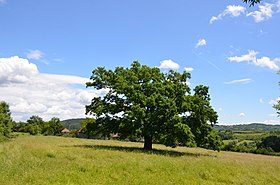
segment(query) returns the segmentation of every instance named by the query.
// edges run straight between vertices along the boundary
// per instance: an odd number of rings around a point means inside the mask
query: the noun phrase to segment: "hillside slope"
[[[65,127],[66,128],[70,130],[79,130],[81,127],[81,121],[85,120],[85,118],[78,118],[74,119],[69,119],[61,121],[61,122]]]

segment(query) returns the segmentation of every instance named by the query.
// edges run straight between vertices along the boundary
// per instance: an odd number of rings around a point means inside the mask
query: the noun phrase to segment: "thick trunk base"
[[[144,138],[144,150],[152,150],[152,137],[146,136]]]

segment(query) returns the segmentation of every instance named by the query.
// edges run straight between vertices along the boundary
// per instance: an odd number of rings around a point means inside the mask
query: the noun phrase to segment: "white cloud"
[[[256,23],[264,21],[269,19],[273,17],[273,14],[278,13],[280,12],[280,0],[277,0],[273,2],[275,3],[265,3],[258,6],[258,10],[246,13],[246,16],[249,17],[253,17],[253,18]],[[245,14],[246,10],[246,8],[241,6],[229,5],[223,12],[216,16],[212,16],[209,22],[211,24],[216,21],[221,20],[226,16],[229,15],[233,17],[238,17],[241,15]]]
[[[255,22],[260,22],[268,19],[271,18],[273,13],[274,13],[272,9],[275,5],[267,3],[263,4],[265,5],[260,5],[258,11],[251,12],[246,15],[248,16],[252,16],[254,18]]]
[[[264,102],[265,101],[261,98],[260,97],[259,101],[262,105]]]
[[[226,84],[233,84],[237,83],[246,84],[252,82],[252,79],[247,78],[245,79],[234,80],[227,82],[224,83]]]
[[[179,64],[176,63],[171,60],[165,60],[161,62],[160,61],[160,65],[159,68],[162,69],[179,69],[180,68]]]
[[[224,16],[229,15],[233,17],[237,17],[240,16],[240,15],[245,13],[246,9],[245,7],[233,5],[228,5],[224,11],[217,16],[212,16],[211,20],[210,18],[210,23],[211,25],[214,21],[221,20]]]
[[[44,53],[39,50],[32,50],[27,54],[27,58],[30,59],[37,60],[41,60],[43,57]]]
[[[255,65],[258,66],[262,67],[266,67],[273,70],[279,70],[279,68],[276,64],[275,62],[277,62],[275,61],[279,59],[271,59],[267,57],[263,57],[259,59],[258,59],[255,61],[254,62]]]
[[[244,13],[245,13],[246,8],[241,6],[229,5],[228,7],[227,5],[226,11],[225,9],[223,13],[224,17],[226,15],[230,15],[234,17],[237,17]]]
[[[216,21],[222,19],[215,16],[212,16],[209,22],[210,22],[211,25],[214,21]]]
[[[254,51],[255,50],[249,50],[249,53],[241,56],[240,57],[236,56],[232,57],[229,57],[228,60],[235,62],[246,62],[244,61],[248,62],[251,62],[255,60],[256,60],[256,55],[259,53]]]
[[[245,117],[246,115],[246,114],[242,112],[238,115],[241,117]]]
[[[195,69],[190,67],[186,67],[184,68],[186,72],[191,72]]]
[[[201,46],[205,46],[206,44],[206,40],[204,39],[199,39],[195,47],[196,48],[200,47]]]
[[[39,73],[38,72],[37,66],[29,62],[28,60],[20,58],[16,56],[13,57],[9,58],[0,58],[0,86],[1,84],[10,83],[19,83],[28,81],[31,77]]]
[[[9,103],[13,118],[18,121],[25,121],[32,115],[38,115],[47,120],[53,117],[58,117],[62,119],[85,117],[85,105],[89,104],[93,97],[104,95],[109,90],[96,90],[81,88],[75,88],[71,86],[75,84],[85,85],[90,79],[77,76],[48,74],[40,73],[35,64],[30,63],[27,59],[23,59],[16,56],[15,57],[5,58],[0,58],[0,99]]]
[[[271,59],[268,57],[263,57],[258,59],[256,56],[259,53],[253,50],[249,50],[249,53],[244,55],[240,56],[229,57],[228,60],[234,62],[247,62],[256,66],[268,68],[272,70],[279,70],[279,66],[275,63],[279,61],[279,58]]]

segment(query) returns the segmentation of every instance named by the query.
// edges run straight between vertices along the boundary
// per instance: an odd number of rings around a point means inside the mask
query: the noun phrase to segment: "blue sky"
[[[164,71],[172,68],[181,72],[187,69],[193,75],[189,82],[191,87],[201,84],[209,86],[212,99],[211,103],[219,115],[219,124],[229,124],[258,122],[274,124],[280,124],[280,120],[272,106],[279,97],[279,75],[276,74],[280,66],[279,32],[280,14],[280,0],[270,0],[264,1],[254,7],[250,7],[239,0],[206,1],[202,3],[194,0],[162,1],[152,1],[107,0],[99,1],[85,0],[81,1],[73,0],[48,1],[28,0],[24,1],[14,0],[0,0],[0,99],[8,102],[14,119],[24,121],[32,115],[36,114],[47,120],[55,116],[64,119],[75,117],[84,117],[84,105],[88,104],[91,98],[104,94],[106,91],[96,91],[92,89],[85,89],[84,84],[90,76],[93,69],[99,66],[104,66],[110,70],[118,66],[128,67],[135,60],[152,67],[157,66]]]

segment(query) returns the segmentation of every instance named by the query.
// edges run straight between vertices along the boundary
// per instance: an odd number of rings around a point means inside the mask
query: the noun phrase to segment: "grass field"
[[[142,143],[138,143],[114,141],[91,140],[60,137],[34,136],[24,136],[20,136],[8,142],[0,143],[0,184],[10,185],[23,184],[97,184],[151,184],[155,185],[160,184],[225,184],[280,184],[280,157],[228,152],[216,152],[208,150],[191,148],[180,148],[173,149],[160,145],[153,145],[156,150],[149,152],[142,151]]]

